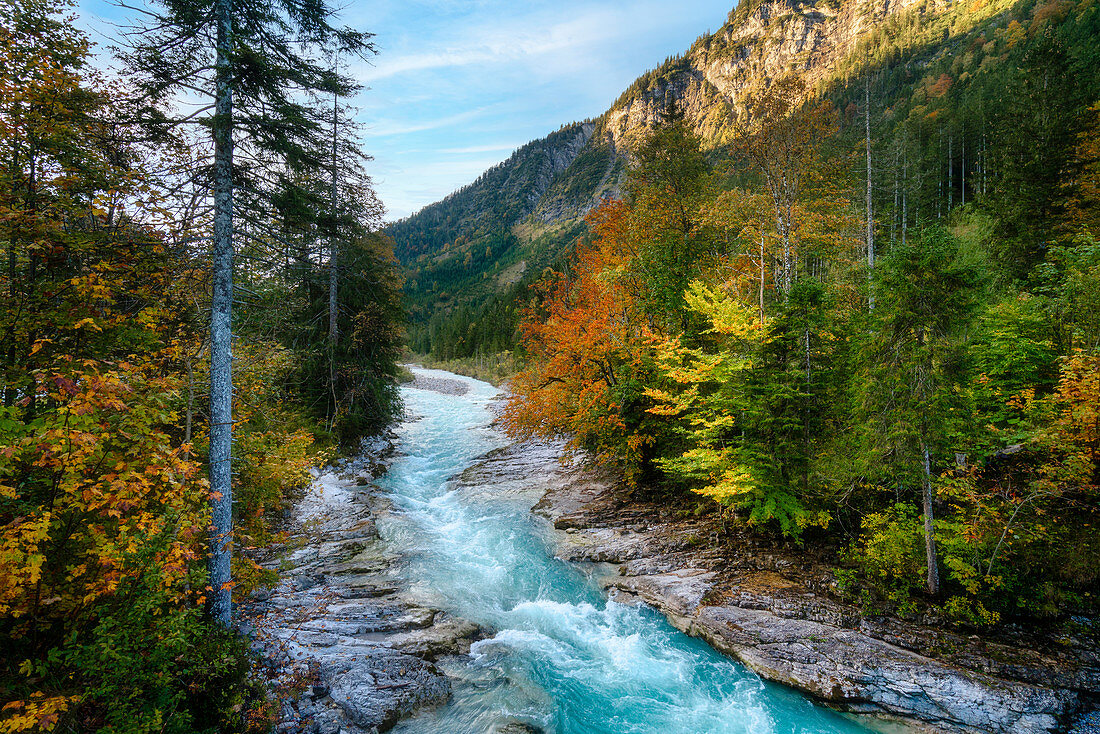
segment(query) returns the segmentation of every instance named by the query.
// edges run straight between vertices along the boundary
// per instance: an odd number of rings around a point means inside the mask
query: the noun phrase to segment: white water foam
[[[491,427],[491,403],[499,393],[488,384],[428,369],[425,376],[465,381],[469,390],[459,396],[412,388],[403,392],[409,412],[420,417],[399,428],[404,456],[395,462],[383,484],[398,511],[379,525],[385,539],[408,559],[401,572],[432,603],[495,631],[492,637],[474,644],[468,657],[443,663],[455,680],[453,701],[400,724],[395,731],[405,734],[486,734],[509,722],[522,722],[552,734],[848,734],[868,730],[787,690],[769,684],[701,642],[679,633],[651,608],[608,601],[590,577],[552,557],[539,524],[528,511],[540,493],[536,478],[526,489],[512,477],[499,478],[506,491],[494,493],[491,485],[468,491],[447,483],[487,451],[506,445],[506,439]]]

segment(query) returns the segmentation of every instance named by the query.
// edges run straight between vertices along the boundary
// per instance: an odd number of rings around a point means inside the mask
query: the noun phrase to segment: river
[[[768,683],[700,641],[680,633],[651,608],[609,601],[596,582],[597,570],[565,563],[552,555],[549,524],[529,512],[541,495],[537,481],[510,482],[504,477],[492,487],[465,487],[449,481],[487,452],[507,445],[507,438],[492,426],[492,404],[500,392],[489,384],[436,371],[416,369],[419,378],[459,381],[466,390],[462,395],[409,387],[403,389],[408,418],[398,429],[402,453],[381,483],[395,510],[378,523],[384,540],[405,558],[397,571],[425,602],[484,625],[494,636],[474,644],[469,658],[445,660],[442,667],[454,678],[454,694],[449,704],[424,711],[397,726],[399,734],[484,734],[495,731],[529,731],[522,723],[551,734],[771,734],[864,732],[868,729],[785,688]]]

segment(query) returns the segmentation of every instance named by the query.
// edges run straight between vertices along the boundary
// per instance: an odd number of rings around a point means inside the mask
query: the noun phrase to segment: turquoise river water
[[[646,607],[609,602],[588,570],[553,558],[546,522],[530,515],[530,507],[539,497],[537,486],[493,492],[458,486],[448,481],[488,451],[507,445],[507,439],[491,426],[491,403],[500,393],[489,384],[425,369],[423,375],[460,380],[470,387],[463,396],[410,388],[403,389],[409,419],[398,428],[403,453],[382,483],[396,510],[380,523],[383,537],[407,559],[400,571],[424,601],[485,626],[494,636],[474,644],[470,657],[443,664],[456,681],[451,703],[424,711],[396,727],[401,734],[483,734],[496,731],[526,731],[518,722],[551,734],[792,734],[796,733],[845,734],[869,730],[782,687],[762,682],[756,675],[700,642],[677,631],[658,613]]]

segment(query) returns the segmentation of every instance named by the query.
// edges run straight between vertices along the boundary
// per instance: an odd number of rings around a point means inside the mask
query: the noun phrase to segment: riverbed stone
[[[265,565],[281,572],[277,586],[251,595],[241,610],[242,623],[252,630],[255,648],[263,654],[274,678],[274,692],[283,705],[276,731],[292,733],[367,734],[386,729],[421,706],[442,703],[450,694],[450,680],[433,663],[442,656],[468,653],[470,644],[483,634],[478,625],[426,606],[409,596],[393,566],[401,559],[388,551],[378,534],[374,518],[390,506],[357,482],[384,458],[395,455],[389,444],[370,443],[374,455],[347,461],[345,465],[319,475],[286,522],[290,538],[283,552],[264,560]]]
[[[1061,731],[1077,715],[1076,734],[1092,731],[1095,720],[1084,715],[1100,696],[1100,654],[1087,639],[1031,645],[1034,635],[1006,628],[997,635],[969,636],[945,629],[934,619],[901,620],[864,617],[860,609],[831,595],[836,585],[827,569],[806,569],[797,555],[748,547],[734,559],[704,541],[713,530],[706,521],[634,500],[613,475],[558,462],[544,443],[532,453],[544,462],[539,470],[524,444],[501,450],[462,476],[482,480],[508,472],[514,459],[517,473],[538,477],[546,492],[532,510],[548,520],[558,556],[573,562],[615,562],[619,573],[601,580],[619,602],[632,597],[660,609],[675,626],[737,659],[765,679],[789,685],[839,709],[912,724],[921,731],[1041,734]]]
[[[544,730],[528,723],[519,721],[509,721],[495,726],[491,730],[489,734],[544,734]]]
[[[432,665],[412,656],[385,648],[376,648],[353,660],[336,658],[326,661],[321,670],[321,674],[329,689],[328,695],[343,711],[348,721],[366,731],[377,728],[383,731],[424,704],[444,702],[450,693],[450,681]]]

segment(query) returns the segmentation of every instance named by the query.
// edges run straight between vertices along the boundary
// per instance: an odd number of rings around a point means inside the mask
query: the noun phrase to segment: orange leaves
[[[511,382],[512,392],[504,414],[506,429],[516,437],[568,437],[573,450],[589,450],[600,461],[625,461],[628,469],[638,465],[652,438],[639,428],[637,403],[642,397],[638,378],[651,360],[647,352],[652,333],[638,310],[629,271],[632,255],[624,243],[626,206],[620,202],[605,203],[588,217],[595,242],[589,245],[579,244],[572,277],[554,273],[541,284],[543,301],[522,323],[523,344],[530,356],[529,365]]]
[[[1056,424],[1060,442],[1085,454],[1092,468],[1092,473],[1096,473],[1098,456],[1100,452],[1100,355],[1078,350],[1063,359],[1060,378],[1056,392],[1056,400],[1062,412]]]
[[[928,81],[928,93],[930,97],[941,97],[947,93],[953,85],[954,81],[948,74],[942,73],[934,82]]]
[[[182,527],[203,523],[202,483],[194,481],[200,467],[184,458],[157,429],[155,420],[174,390],[174,383],[156,375],[156,369],[129,365],[130,370],[88,370],[81,364],[64,373],[55,371],[39,383],[49,393],[53,408],[27,423],[8,421],[0,435],[9,459],[0,470],[5,481],[0,497],[27,508],[27,514],[0,526],[0,614],[16,617],[75,614],[115,592],[121,583],[151,573],[159,575],[163,584],[174,586],[184,581],[188,563],[202,551],[193,541],[179,542],[175,537]]]

